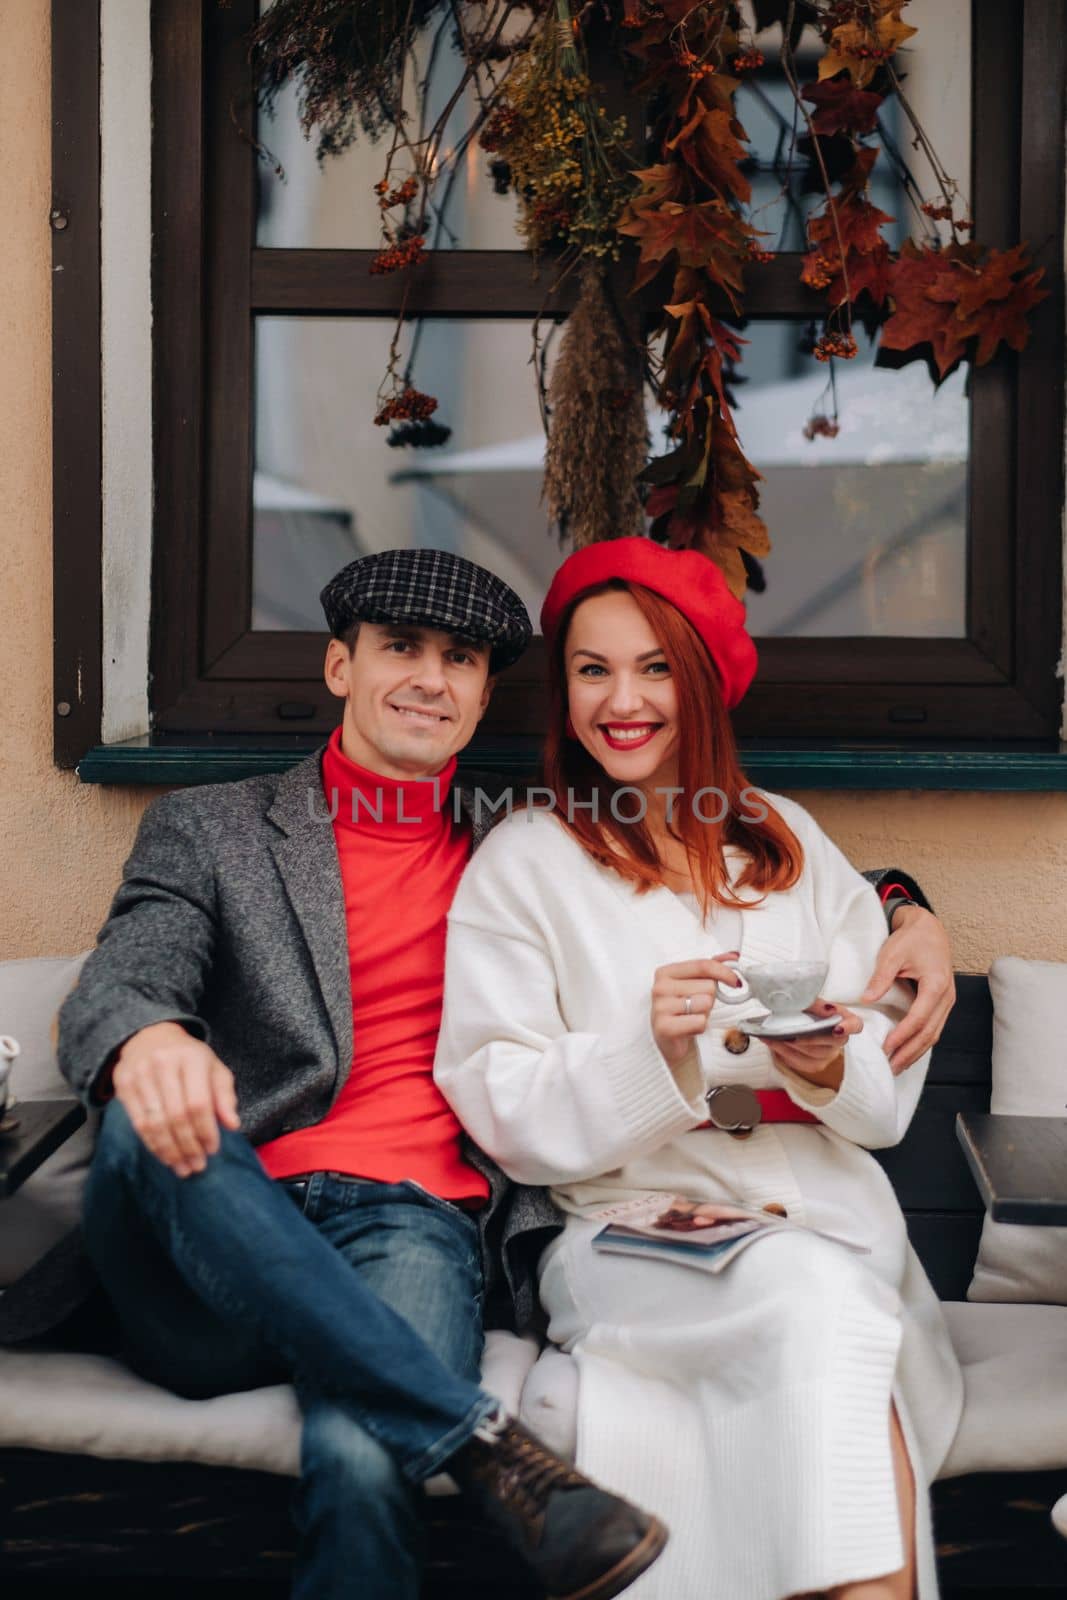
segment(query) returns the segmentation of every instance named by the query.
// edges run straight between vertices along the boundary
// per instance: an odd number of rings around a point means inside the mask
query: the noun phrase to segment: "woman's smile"
[[[599,728],[602,737],[611,749],[620,751],[642,748],[663,728],[663,723],[600,723]]]

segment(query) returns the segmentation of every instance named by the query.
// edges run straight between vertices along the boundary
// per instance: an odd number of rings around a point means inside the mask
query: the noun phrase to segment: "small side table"
[[[1067,1118],[1000,1115],[968,1112],[956,1115],[956,1133],[990,1218],[996,1222],[1067,1227]]]
[[[0,1122],[13,1124],[7,1132],[0,1131],[0,1198],[8,1198],[86,1119],[86,1114],[80,1103],[71,1099],[19,1101]]]

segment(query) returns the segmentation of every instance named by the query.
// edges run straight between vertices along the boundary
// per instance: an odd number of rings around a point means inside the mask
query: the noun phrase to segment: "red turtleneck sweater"
[[[316,1170],[330,1170],[390,1183],[408,1178],[442,1199],[478,1203],[488,1196],[488,1183],[460,1154],[460,1125],[433,1081],[432,1069],[442,1005],[447,913],[471,849],[468,829],[453,822],[450,788],[455,758],[434,782],[386,779],[353,763],[341,752],[339,728],[331,737],[321,763],[327,805],[338,799],[333,825],[344,892],[353,1011],[354,1056],[349,1077],[324,1120],[260,1146],[258,1153],[268,1173],[276,1179]]]

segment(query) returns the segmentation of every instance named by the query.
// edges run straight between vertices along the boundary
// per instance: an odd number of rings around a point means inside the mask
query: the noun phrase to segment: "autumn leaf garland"
[[[968,239],[974,225],[961,206],[956,183],[944,173],[905,99],[893,60],[899,47],[917,32],[901,19],[907,0],[840,0],[824,11],[811,8],[821,27],[826,48],[818,66],[818,81],[801,90],[816,159],[823,160],[818,140],[848,139],[854,160],[835,189],[829,187],[824,207],[808,221],[809,250],[804,259],[801,280],[825,291],[830,311],[827,332],[814,348],[816,356],[855,354],[850,325],[852,309],[865,295],[872,314],[889,317],[881,332],[881,349],[930,362],[940,382],[967,355],[984,366],[1003,342],[1019,352],[1028,338],[1027,313],[1048,294],[1037,286],[1044,272],[1030,270],[1024,245],[1007,252],[986,249]],[[907,240],[895,258],[881,230],[894,219],[871,204],[867,192],[879,150],[861,141],[876,132],[879,108],[891,94],[897,94],[928,157],[941,191],[941,201],[926,200],[920,207],[925,236],[919,243]],[[930,223],[948,222],[952,238],[944,246]],[[784,52],[788,77],[791,71],[792,49],[787,42]]]
[[[384,243],[369,270],[409,274],[425,258],[436,219],[434,192],[444,192],[469,140],[478,135],[491,160],[494,188],[519,196],[521,232],[533,254],[554,253],[561,275],[580,264],[583,288],[547,394],[550,422],[545,497],[563,532],[579,542],[638,530],[648,513],[652,536],[716,559],[738,595],[771,545],[759,511],[759,474],[743,452],[730,402],[730,377],[745,341],[722,319],[744,317],[746,267],[772,257],[745,210],[750,200],[747,139],[734,105],[740,81],[764,64],[733,0],[620,0],[611,5],[552,0],[406,0],[376,7],[365,0],[276,0],[249,38],[259,93],[269,107],[286,81],[297,80],[303,129],[317,134],[320,160],[337,153],[357,134],[393,133],[383,177],[375,187]],[[827,198],[807,220],[801,280],[826,294],[826,323],[813,354],[824,362],[856,355],[852,315],[881,330],[885,365],[924,358],[939,382],[964,358],[984,366],[1002,345],[1024,349],[1030,312],[1048,294],[1021,244],[1003,252],[977,244],[956,183],[944,172],[902,90],[896,56],[917,31],[903,19],[909,0],[754,0],[757,28],[782,24],[782,61]],[[870,198],[880,108],[895,94],[937,182],[934,197],[922,201],[909,173],[904,195],[916,205],[920,236],[894,255],[884,230],[893,219]],[[622,120],[609,117],[585,55],[585,30],[607,27],[637,66],[636,90],[652,114],[650,152],[637,164]],[[415,72],[415,37],[431,20],[440,40],[447,30],[463,59],[458,82],[437,120],[415,132],[402,108],[405,73]],[[375,421],[396,424],[390,443],[427,443],[448,436],[431,418],[438,401],[414,388],[398,344],[402,305]],[[615,311],[604,269],[613,295],[624,283],[660,308],[645,344]],[[641,360],[666,417],[667,449],[646,465]],[[795,49],[810,25],[824,42],[815,82],[800,86]],[[477,108],[467,134],[445,143],[447,115],[470,88]],[[810,439],[837,433],[837,417],[814,416],[804,431]]]
[[[653,537],[701,551],[720,564],[735,595],[743,595],[752,562],[768,554],[771,542],[759,513],[758,472],[743,454],[726,391],[726,375],[744,342],[716,316],[712,307],[722,294],[738,316],[742,311],[744,269],[759,249],[759,234],[739,210],[750,198],[750,185],[744,171],[746,135],[734,112],[738,62],[748,55],[726,4],[693,6],[684,0],[666,0],[628,45],[643,67],[639,92],[658,91],[664,109],[656,134],[660,160],[635,174],[640,185],[617,228],[640,246],[634,290],[663,278],[663,313],[651,340],[662,339],[662,361],[654,376],[658,399],[671,416],[666,430],[671,449],[651,463],[641,477],[650,490],[646,507]]]

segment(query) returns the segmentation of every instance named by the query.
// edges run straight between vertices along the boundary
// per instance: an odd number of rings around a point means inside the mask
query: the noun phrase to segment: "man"
[[[327,747],[288,773],[168,795],[146,813],[106,926],[60,1019],[60,1065],[83,1097],[108,1105],[87,1192],[85,1229],[90,1254],[119,1314],[129,1360],[143,1373],[185,1395],[207,1395],[292,1377],[304,1411],[295,1594],[325,1600],[359,1587],[366,1598],[415,1596],[418,1585],[417,1483],[445,1468],[476,1498],[552,1595],[609,1596],[620,1591],[657,1556],[666,1535],[658,1522],[572,1473],[508,1419],[476,1384],[481,1342],[481,1256],[491,1290],[501,1262],[519,1322],[533,1312],[532,1264],[556,1219],[544,1196],[509,1189],[496,1168],[468,1145],[432,1082],[448,906],[475,832],[451,803],[455,760],[485,711],[495,674],[522,653],[531,628],[519,598],[492,574],[441,551],[394,551],[351,563],[322,592],[331,637],[324,672],[345,713]],[[914,925],[889,941],[886,968],[944,969],[943,935],[928,914],[908,906],[895,914]],[[918,1035],[937,1024],[930,995],[920,994]]]
[[[89,1255],[118,1313],[128,1361],[143,1374],[189,1397],[293,1379],[304,1414],[294,1594],[319,1600],[360,1592],[364,1600],[413,1600],[418,1591],[418,1484],[446,1469],[497,1525],[522,1561],[554,1596],[614,1596],[656,1558],[667,1534],[657,1520],[596,1487],[543,1449],[478,1386],[483,1285],[479,1237],[507,1248],[509,1186],[488,1161],[462,1149],[459,1127],[431,1080],[443,978],[445,915],[470,847],[470,830],[437,801],[489,700],[490,676],[519,655],[532,631],[521,601],[492,574],[442,552],[394,552],[351,564],[322,593],[331,632],[325,680],[344,705],[344,723],[325,751],[285,775],[168,795],[146,813],[105,928],[60,1016],[59,1062],[75,1088],[90,1102],[108,1099],[86,1193],[84,1229]],[[524,1226],[543,1227],[552,1217],[533,1201]]]

